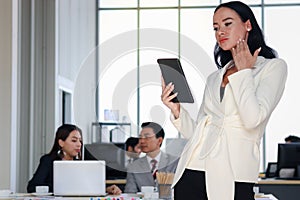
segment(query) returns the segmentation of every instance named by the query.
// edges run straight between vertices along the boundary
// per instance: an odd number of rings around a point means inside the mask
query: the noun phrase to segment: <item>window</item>
[[[62,102],[63,100],[62,105],[62,122],[63,124],[67,123],[71,123],[72,121],[72,116],[71,109],[72,111],[71,104],[71,94],[65,91],[62,91]]]
[[[59,122],[60,124],[71,123],[73,122],[72,103],[72,93],[68,91],[67,92],[64,88],[60,88],[59,91],[59,100],[60,98],[59,105]]]
[[[300,31],[300,26],[295,25],[295,21],[300,15],[300,5],[296,6],[270,7],[265,7],[265,34],[268,44],[276,50],[278,51],[279,57],[284,58],[288,65],[288,76],[285,90],[282,98],[274,112],[267,127],[266,134],[266,155],[267,161],[276,161],[277,157],[277,143],[284,143],[284,138],[290,135],[296,135],[300,136],[300,132],[299,119],[300,119],[299,108],[300,97],[297,93],[300,82],[298,75],[300,74],[299,62],[297,58],[298,46],[300,43],[300,39],[297,33]]]
[[[155,121],[161,124],[165,129],[167,139],[178,137],[178,133],[170,122],[169,117],[169,111],[160,101],[161,88],[160,77],[160,72],[156,62],[157,58],[166,57],[180,57],[191,88],[196,100],[196,105],[184,105],[192,114],[195,119],[202,99],[202,94],[206,77],[215,69],[213,58],[213,50],[215,42],[212,25],[212,17],[215,6],[224,1],[214,0],[168,0],[164,1],[156,0],[99,0],[99,23],[98,27],[99,47],[99,67],[100,71],[99,86],[99,120],[102,121],[105,109],[119,110],[120,118],[126,119],[132,123],[132,135],[138,135],[140,124],[145,121]],[[265,168],[265,163],[275,161],[277,157],[277,143],[282,142],[287,135],[291,134],[300,135],[300,127],[297,122],[300,117],[297,107],[300,101],[299,96],[294,94],[300,84],[300,80],[297,76],[300,72],[297,64],[295,52],[300,43],[299,39],[296,35],[300,30],[293,22],[300,17],[300,0],[281,1],[267,0],[245,0],[244,2],[250,5],[256,16],[258,22],[264,30],[267,44],[277,50],[280,56],[287,61],[289,68],[289,74],[285,93],[282,100],[274,112],[267,127],[265,139],[262,146],[262,153],[263,161],[261,167],[262,172]]]

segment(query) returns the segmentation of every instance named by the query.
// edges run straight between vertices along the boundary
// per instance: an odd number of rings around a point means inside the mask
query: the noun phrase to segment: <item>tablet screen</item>
[[[187,81],[182,68],[181,65],[180,60],[176,58],[162,58],[157,60],[158,63],[162,73],[162,75],[167,86],[171,81],[174,85],[174,93],[178,92],[178,96],[171,101],[175,102],[190,103],[194,103],[194,100]],[[171,95],[173,94],[172,92]]]

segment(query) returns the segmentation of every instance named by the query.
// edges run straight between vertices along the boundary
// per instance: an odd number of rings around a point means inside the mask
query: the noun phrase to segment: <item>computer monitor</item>
[[[282,144],[278,144],[278,150],[277,171],[277,175],[279,178],[283,178],[290,179],[288,178],[296,179],[300,179],[300,143],[286,143]]]
[[[127,171],[125,166],[126,148],[126,144],[124,143],[95,143],[91,144],[87,144],[85,145],[84,156],[84,160],[105,160],[106,162],[106,179],[122,179],[126,178],[126,171]]]

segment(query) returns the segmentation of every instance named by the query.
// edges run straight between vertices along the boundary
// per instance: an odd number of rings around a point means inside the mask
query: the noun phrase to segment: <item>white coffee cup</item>
[[[43,193],[48,193],[49,191],[49,187],[47,186],[36,186],[36,193],[40,193],[38,194]]]
[[[0,196],[4,197],[8,197],[11,193],[12,192],[8,189],[2,189],[4,190],[0,190]]]
[[[141,188],[141,192],[144,194],[149,193],[153,193],[154,191],[154,187],[152,186],[142,186]]]

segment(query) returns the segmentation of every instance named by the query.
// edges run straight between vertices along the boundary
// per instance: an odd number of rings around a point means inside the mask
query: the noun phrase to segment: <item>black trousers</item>
[[[176,184],[174,188],[174,200],[182,200],[191,199],[204,200],[208,200],[206,189],[205,178],[205,172],[201,171],[186,169],[180,179]],[[253,189],[254,183],[236,182],[235,183],[235,195],[234,200],[254,200],[254,194]]]

